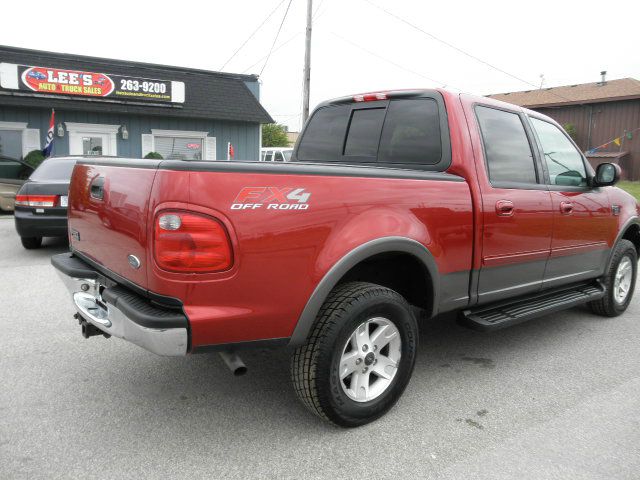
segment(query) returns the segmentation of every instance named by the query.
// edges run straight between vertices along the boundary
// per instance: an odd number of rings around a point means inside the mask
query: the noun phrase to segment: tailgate
[[[72,177],[69,194],[69,230],[72,249],[83,254],[109,270],[144,288],[147,286],[147,259],[146,255],[147,235],[147,218],[151,191],[156,171],[155,164],[151,163],[148,168],[140,168],[125,166],[79,164],[75,167]],[[133,256],[139,261],[138,268]]]

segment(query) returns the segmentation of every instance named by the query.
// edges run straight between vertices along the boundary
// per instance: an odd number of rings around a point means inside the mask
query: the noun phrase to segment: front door
[[[550,258],[545,275],[544,287],[551,287],[601,276],[610,253],[608,244],[610,232],[616,231],[616,219],[612,214],[607,193],[603,188],[589,188],[586,162],[582,154],[559,127],[547,121],[530,116],[529,118],[543,158],[546,180],[549,185],[553,206],[554,224]]]
[[[81,155],[94,156],[98,155],[109,156],[117,156],[117,143],[116,138],[118,126],[103,125],[95,124],[72,124],[68,123],[67,126],[69,137],[69,155]]]
[[[478,179],[480,183],[483,215],[481,265],[478,281],[478,301],[483,304],[541,290],[546,264],[550,254],[553,217],[551,196],[545,183],[539,157],[530,139],[530,131],[525,118],[520,112],[482,106],[475,106],[475,113],[480,129],[485,160],[485,171],[479,171]]]

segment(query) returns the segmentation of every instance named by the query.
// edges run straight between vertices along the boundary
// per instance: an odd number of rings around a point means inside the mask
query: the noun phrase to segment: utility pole
[[[311,45],[312,23],[312,0],[307,0],[307,21],[306,26],[305,49],[304,69],[303,78],[303,105],[302,120],[303,126],[309,116],[310,90],[310,67]]]

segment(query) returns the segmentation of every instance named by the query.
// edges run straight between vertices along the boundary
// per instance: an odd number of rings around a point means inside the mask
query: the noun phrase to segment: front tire
[[[614,317],[623,313],[628,307],[634,292],[637,274],[637,267],[638,257],[636,249],[633,243],[625,239],[619,241],[614,250],[610,267],[603,278],[603,282],[606,289],[605,295],[602,299],[589,303],[591,310],[598,315],[609,317]]]
[[[21,242],[24,248],[27,249],[35,249],[40,248],[40,247],[42,243],[42,237],[21,237]]]
[[[418,344],[418,329],[416,320],[410,306],[403,297],[393,290],[374,284],[362,282],[351,282],[335,287],[319,311],[315,324],[306,344],[295,350],[291,363],[291,376],[297,396],[310,411],[322,418],[343,427],[354,427],[366,424],[385,414],[397,401],[408,384],[414,367]]]

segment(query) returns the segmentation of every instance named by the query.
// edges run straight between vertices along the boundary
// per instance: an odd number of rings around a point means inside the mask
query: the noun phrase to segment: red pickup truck
[[[291,347],[291,376],[297,395],[312,412],[336,424],[348,427],[362,425],[384,414],[402,394],[413,371],[418,345],[417,314],[429,317],[458,310],[462,323],[485,331],[500,328],[586,302],[597,315],[616,316],[625,311],[633,295],[640,244],[639,206],[630,195],[613,186],[621,175],[617,165],[603,164],[594,172],[569,136],[552,120],[538,113],[498,101],[437,90],[368,93],[321,103],[306,124],[289,163],[176,161],[172,160],[80,159],[73,173],[69,199],[69,233],[71,252],[52,258],[72,294],[84,336],[117,336],[163,356],[218,351],[237,374],[246,370],[238,354],[244,348]]]

